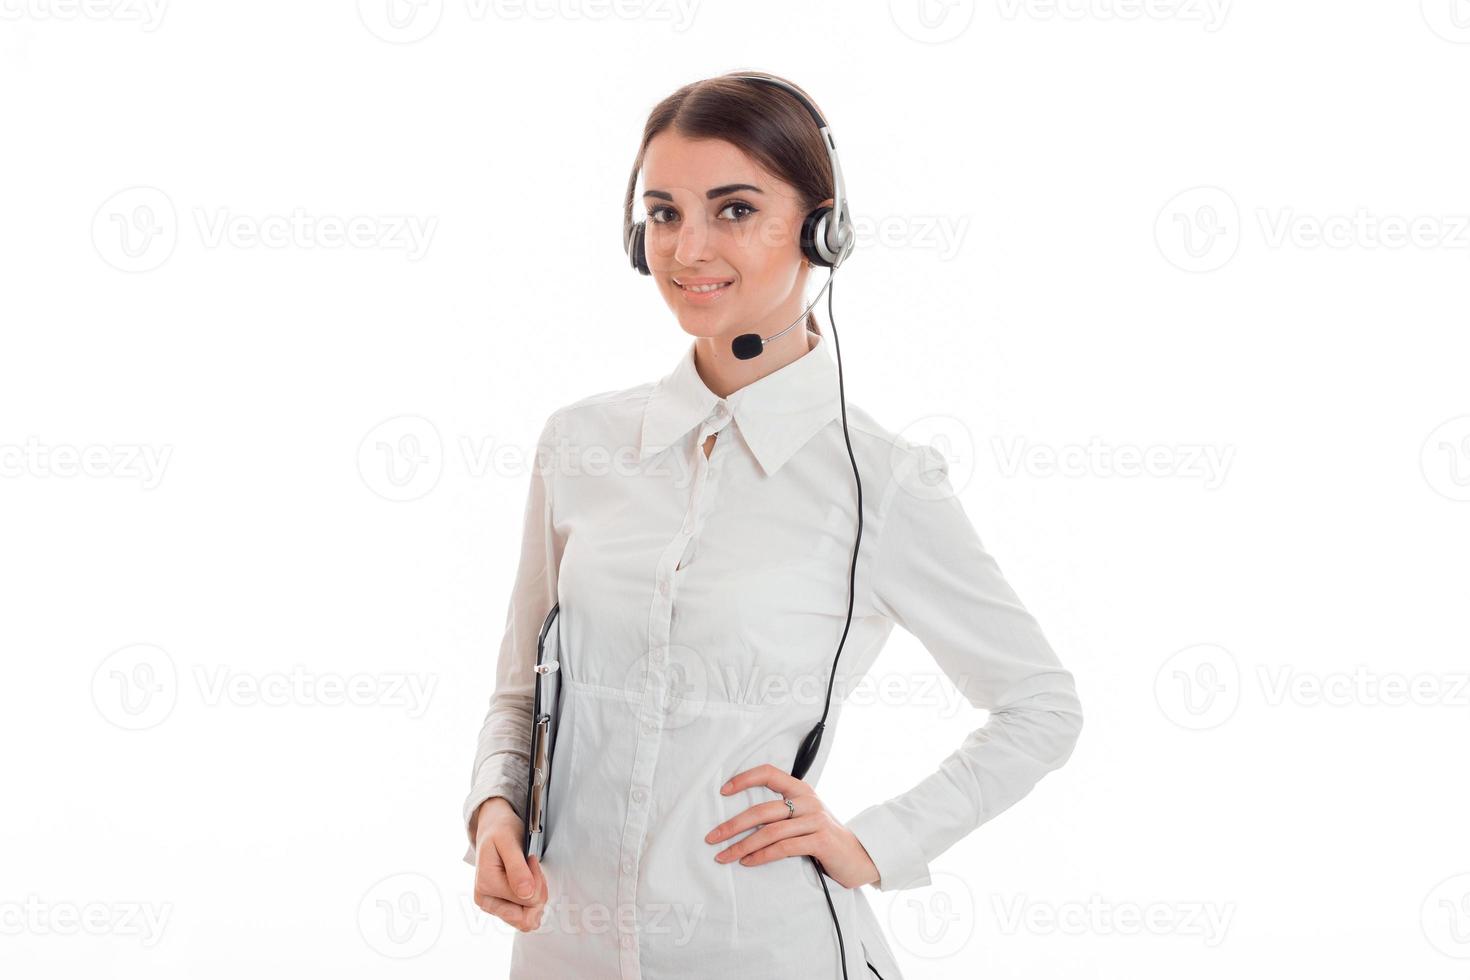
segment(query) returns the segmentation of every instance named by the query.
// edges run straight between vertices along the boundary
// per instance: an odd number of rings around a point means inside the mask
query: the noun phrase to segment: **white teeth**
[[[730,284],[727,282],[720,284],[713,284],[694,286],[685,286],[681,284],[681,288],[690,291],[701,293],[713,292]]]

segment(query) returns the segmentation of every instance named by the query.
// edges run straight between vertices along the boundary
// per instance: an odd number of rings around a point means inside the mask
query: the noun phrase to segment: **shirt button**
[[[632,860],[623,860],[622,868],[625,873],[631,873],[633,868]]]
[[[669,593],[669,585],[666,579],[659,583],[658,591],[666,597]]]
[[[621,938],[621,945],[624,947],[630,947],[632,942],[632,936],[625,934]]]
[[[644,790],[640,788],[634,790],[633,797],[636,802],[643,802],[646,796],[646,794]]]

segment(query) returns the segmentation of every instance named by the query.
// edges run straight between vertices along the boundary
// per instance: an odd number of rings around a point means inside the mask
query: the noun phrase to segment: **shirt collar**
[[[674,368],[656,384],[645,406],[641,432],[640,459],[645,459],[667,448],[711,416],[721,401],[730,409],[733,420],[767,476],[772,475],[821,428],[840,414],[837,369],[822,335],[816,335],[816,344],[795,360],[729,394],[724,400],[709,389],[695,367],[696,342],[691,341]]]

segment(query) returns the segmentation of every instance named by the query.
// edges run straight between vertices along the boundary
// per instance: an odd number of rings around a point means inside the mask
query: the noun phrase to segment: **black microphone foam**
[[[763,342],[759,334],[748,333],[737,336],[732,343],[732,350],[737,359],[752,359],[763,352]]]

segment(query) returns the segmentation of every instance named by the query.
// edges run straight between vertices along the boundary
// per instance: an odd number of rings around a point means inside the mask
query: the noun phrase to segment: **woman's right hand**
[[[539,927],[548,895],[548,886],[538,858],[533,855],[528,861],[522,851],[524,823],[504,797],[493,797],[482,803],[476,815],[475,838],[476,865],[474,895],[476,905],[524,932],[534,931]]]

